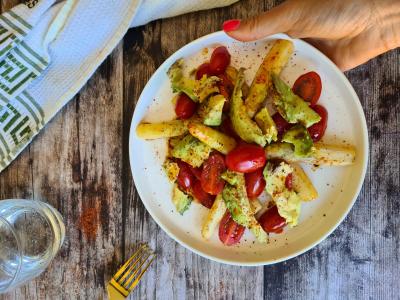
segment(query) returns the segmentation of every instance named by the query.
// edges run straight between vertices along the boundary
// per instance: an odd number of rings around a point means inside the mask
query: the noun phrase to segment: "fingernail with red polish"
[[[240,25],[241,21],[242,20],[236,19],[230,19],[232,20],[228,20],[223,23],[222,29],[226,32],[234,31],[238,29]]]

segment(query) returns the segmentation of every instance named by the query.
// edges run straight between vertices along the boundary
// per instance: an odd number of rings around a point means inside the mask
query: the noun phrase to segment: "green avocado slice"
[[[266,139],[268,143],[270,143],[277,140],[278,133],[276,125],[269,113],[267,107],[263,107],[255,116],[255,120],[257,124],[260,128],[265,136]]]
[[[266,190],[268,194],[270,194],[278,209],[279,215],[285,218],[287,224],[288,224],[292,227],[297,225],[300,213],[301,203],[301,199],[295,191],[287,189],[285,182],[288,175],[293,172],[292,168],[288,163],[282,162],[275,168],[271,163],[267,163],[267,164],[264,170],[264,177],[266,181]]]
[[[256,237],[259,242],[264,243],[268,241],[268,236],[255,218],[253,210],[248,198],[246,190],[244,175],[242,174],[230,171],[226,171],[222,176],[223,179],[227,181],[224,188],[222,192],[222,196],[225,202],[227,208],[231,214],[234,221],[243,226],[248,227]]]
[[[294,126],[287,131],[285,133],[282,138],[282,141],[285,142],[290,143],[294,145],[294,154],[299,157],[306,157],[311,153],[313,145],[313,141],[307,129],[302,125],[299,124]]]
[[[232,97],[232,101],[230,110],[230,114],[233,128],[240,137],[242,139],[247,142],[252,143],[256,143],[264,147],[266,143],[266,138],[261,130],[258,126],[249,116],[246,108],[242,99],[242,87],[244,80],[244,69],[240,68],[238,73]]]
[[[171,155],[176,158],[178,158],[194,167],[200,167],[202,164],[208,157],[211,151],[211,148],[194,137],[189,134],[176,144],[172,150]]]
[[[212,94],[219,92],[217,84],[219,78],[215,76],[208,77],[204,76],[200,80],[196,80],[189,78],[183,76],[183,60],[179,59],[173,64],[171,66],[167,72],[170,80],[173,92],[183,92],[195,102],[202,102],[206,99]]]
[[[307,102],[292,92],[291,88],[277,75],[273,73],[272,77],[274,84],[275,88],[279,95],[275,95],[274,99],[274,103],[277,109],[284,119],[290,123],[301,123],[307,128],[320,121],[321,119],[320,115],[310,108]]]
[[[222,116],[224,104],[225,104],[226,100],[222,95],[218,94],[213,96],[212,96],[205,102],[200,106],[199,113],[200,117],[202,117],[204,126],[205,125],[212,126],[218,126],[221,124],[222,120]]]
[[[173,204],[174,204],[177,211],[182,215],[187,210],[188,210],[192,201],[192,197],[189,195],[188,195],[183,192],[178,188],[177,184],[174,184],[172,199]]]

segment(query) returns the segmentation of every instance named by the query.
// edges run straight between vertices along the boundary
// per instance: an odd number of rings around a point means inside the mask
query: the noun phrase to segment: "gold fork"
[[[122,300],[126,298],[132,290],[136,287],[143,275],[152,263],[156,256],[153,250],[149,248],[148,244],[141,244],[137,251],[132,255],[129,259],[116,273],[108,284],[107,287],[109,299],[114,300]]]

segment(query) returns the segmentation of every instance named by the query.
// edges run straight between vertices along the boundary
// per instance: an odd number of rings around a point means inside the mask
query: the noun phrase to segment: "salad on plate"
[[[175,96],[172,100],[177,118],[168,122],[154,123],[140,123],[136,129],[137,136],[144,139],[167,138],[169,150],[163,166],[167,176],[172,184],[172,201],[178,213],[184,214],[194,202],[210,209],[200,229],[203,238],[209,240],[218,227],[219,238],[223,244],[229,246],[238,243],[247,227],[261,244],[267,242],[269,234],[281,234],[286,226],[293,227],[297,225],[303,201],[311,201],[318,198],[318,192],[300,164],[304,163],[316,166],[345,166],[355,163],[355,149],[351,146],[325,144],[321,142],[328,124],[328,111],[321,105],[317,104],[322,90],[321,77],[315,72],[309,72],[300,76],[291,88],[279,75],[293,53],[294,47],[291,41],[280,39],[275,41],[260,65],[250,86],[245,81],[244,68],[235,68],[230,64],[231,56],[227,48],[222,45],[214,49],[209,60],[188,74],[184,74],[184,59],[177,60],[167,72]]]

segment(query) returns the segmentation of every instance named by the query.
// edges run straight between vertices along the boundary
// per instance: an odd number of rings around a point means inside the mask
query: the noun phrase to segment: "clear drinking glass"
[[[62,217],[57,210],[48,204],[38,201],[13,199],[0,201],[0,293],[6,292],[27,281],[32,279],[37,276],[47,267],[62,245],[65,235],[65,229]]]

